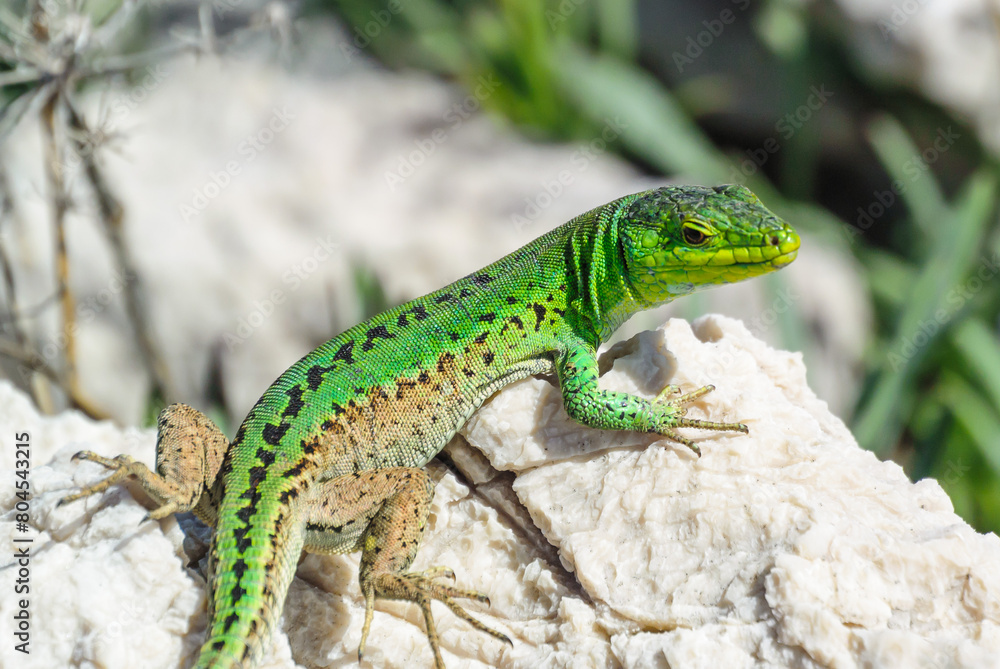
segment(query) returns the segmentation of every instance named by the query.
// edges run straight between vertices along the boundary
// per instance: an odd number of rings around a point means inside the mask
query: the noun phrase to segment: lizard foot
[[[58,507],[103,491],[134,473],[138,474],[138,467],[146,468],[128,455],[120,455],[114,458],[108,458],[87,450],[78,452],[72,456],[71,460],[88,460],[100,464],[109,469],[114,470],[112,474],[98,483],[84,487],[78,492],[64,497],[57,502]]]
[[[728,423],[686,418],[687,409],[686,405],[702,397],[715,389],[714,385],[707,385],[693,391],[674,397],[668,397],[682,392],[678,386],[668,385],[659,393],[653,401],[654,405],[673,409],[664,423],[657,431],[661,435],[686,446],[700,456],[701,452],[699,447],[691,440],[676,433],[672,428],[681,427],[690,427],[723,431],[734,431],[746,434],[750,431],[744,423]]]
[[[514,645],[506,635],[490,628],[474,618],[456,603],[454,599],[471,599],[489,605],[490,601],[486,595],[475,591],[461,589],[434,581],[439,578],[455,579],[453,571],[444,567],[435,567],[422,572],[375,574],[363,589],[366,601],[366,612],[358,654],[360,663],[374,612],[374,602],[376,597],[414,602],[420,607],[424,617],[428,639],[434,655],[436,669],[446,668],[440,652],[438,636],[430,607],[431,600],[441,601],[456,615],[478,630],[508,644]]]
[[[82,488],[79,492],[65,496],[56,503],[58,507],[101,492],[131,476],[143,481],[153,475],[145,464],[137,461],[127,455],[119,455],[113,458],[108,458],[87,450],[78,452],[72,456],[72,460],[88,460],[100,464],[109,469],[114,470],[111,475],[96,483]],[[180,505],[173,501],[169,501],[146,515],[141,522],[150,519],[157,520],[165,517],[179,510]]]

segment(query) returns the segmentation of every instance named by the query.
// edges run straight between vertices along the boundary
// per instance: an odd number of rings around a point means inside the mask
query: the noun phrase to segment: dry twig
[[[154,343],[148,324],[145,295],[139,274],[125,244],[122,224],[124,216],[123,208],[112,192],[85,140],[91,134],[85,122],[71,103],[67,102],[67,111],[76,149],[83,162],[85,175],[94,193],[98,206],[98,210],[118,265],[124,276],[124,290],[126,311],[135,331],[143,356],[143,360],[153,381],[155,391],[163,398],[174,398],[174,394],[168,369]]]
[[[17,307],[15,278],[8,249],[0,238],[0,261],[3,265],[2,279],[14,339],[0,338],[0,354],[19,363],[31,381],[46,379],[61,388],[70,402],[93,417],[104,417],[104,413],[87,400],[80,386],[77,367],[75,299],[70,284],[70,265],[66,235],[66,217],[70,204],[64,171],[66,151],[75,150],[81,158],[84,178],[90,188],[117,264],[125,277],[124,297],[127,316],[132,324],[156,392],[165,400],[174,396],[167,368],[149,331],[144,290],[124,240],[124,212],[94,156],[93,133],[72,99],[81,81],[131,72],[183,53],[211,53],[236,44],[241,32],[264,30],[275,21],[252,21],[248,27],[220,37],[216,33],[212,5],[206,1],[199,6],[197,36],[178,35],[174,44],[128,55],[106,55],[124,27],[130,24],[142,4],[141,0],[125,0],[95,27],[82,13],[78,1],[51,5],[40,0],[27,0],[23,18],[15,15],[6,7],[0,6],[0,66],[7,68],[0,75],[0,144],[24,116],[37,112],[42,122],[46,180],[51,200],[51,219],[55,234],[56,299],[60,302],[62,336],[58,339],[64,357],[62,373],[53,362],[38,354],[20,320],[28,314]],[[30,383],[37,403],[46,410],[52,407],[46,383]],[[5,183],[0,172],[0,218],[4,217],[11,205]],[[273,7],[268,14],[288,19],[290,14]],[[23,87],[16,94],[2,96],[14,86]]]

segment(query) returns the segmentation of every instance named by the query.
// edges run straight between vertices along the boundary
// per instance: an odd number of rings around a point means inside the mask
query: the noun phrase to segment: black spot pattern
[[[484,286],[488,284],[494,280],[495,278],[484,272],[483,273],[475,274],[470,277],[472,283],[478,287]]]
[[[304,469],[306,464],[304,461],[297,464],[284,472],[282,476],[286,478],[291,478],[296,476],[300,474]]]
[[[396,335],[390,333],[384,325],[379,325],[367,331],[366,336],[366,340],[362,345],[362,350],[366,352],[374,348],[376,339],[393,339]]]
[[[450,293],[445,293],[435,298],[435,304],[453,303],[457,301],[456,297]]]
[[[547,312],[546,307],[538,303],[533,303],[531,306],[534,311],[537,320],[535,326],[535,331],[538,332]]]
[[[285,392],[290,401],[282,414],[283,417],[295,418],[305,405],[302,397],[304,390],[302,386],[294,386]]]
[[[310,391],[314,391],[318,389],[322,382],[324,374],[337,368],[335,364],[328,367],[324,367],[319,365],[313,365],[307,372],[307,380]]]
[[[262,437],[265,442],[273,446],[279,445],[282,438],[289,428],[291,424],[285,423],[278,425],[268,424],[263,427]]]
[[[347,364],[354,364],[355,361],[353,355],[354,341],[352,340],[343,344],[334,355],[332,359],[335,361],[340,360]]]

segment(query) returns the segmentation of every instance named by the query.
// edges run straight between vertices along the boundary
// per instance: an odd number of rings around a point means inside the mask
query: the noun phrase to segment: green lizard
[[[437,454],[482,403],[501,387],[532,374],[556,374],[568,414],[586,426],[657,433],[698,451],[695,444],[674,430],[686,427],[747,432],[745,424],[687,419],[685,405],[713,389],[711,385],[670,399],[671,386],[653,400],[599,389],[596,350],[630,315],[706,286],[729,283],[770,272],[793,261],[800,243],[797,234],[742,186],[666,187],[627,196],[583,214],[494,263],[438,291],[389,310],[321,345],[282,374],[252,408],[231,443],[205,415],[184,404],[169,405],[159,416],[156,473],[125,455],[110,459],[85,451],[73,457],[97,462],[115,471],[108,478],[60,501],[66,503],[101,491],[129,476],[136,478],[159,506],[148,515],[154,519],[189,510],[215,530],[208,567],[211,625],[195,668],[256,667],[276,625],[301,552],[337,553],[362,550],[359,579],[367,608],[358,653],[361,660],[376,598],[407,600],[420,606],[437,668],[444,668],[429,602],[437,599],[475,628],[505,642],[510,639],[471,617],[454,599],[488,600],[484,595],[439,582],[454,575],[446,567],[410,573],[433,496],[433,484],[421,467]]]

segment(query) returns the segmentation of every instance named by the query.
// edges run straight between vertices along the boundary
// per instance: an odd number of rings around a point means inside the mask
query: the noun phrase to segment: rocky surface
[[[1000,538],[978,534],[955,515],[946,495],[933,479],[911,484],[900,468],[858,448],[847,429],[808,388],[800,355],[770,349],[735,320],[709,315],[692,324],[675,319],[604,353],[602,386],[652,397],[668,382],[689,389],[713,382],[718,389],[693,406],[692,415],[747,422],[749,436],[699,432],[700,459],[682,446],[644,435],[601,432],[578,426],[564,415],[557,389],[546,379],[528,379],[506,388],[479,411],[446,451],[455,468],[432,467],[440,482],[416,570],[439,564],[455,568],[458,584],[488,593],[491,607],[469,606],[479,618],[511,636],[513,649],[472,630],[439,605],[434,608],[448,668],[460,667],[967,667],[996,668],[1000,659]],[[56,509],[60,496],[103,475],[100,466],[68,460],[81,447],[112,455],[125,451],[152,465],[155,435],[87,420],[74,413],[42,418],[10,384],[0,384],[0,432],[7,453],[15,432],[29,431],[33,452],[32,656],[15,656],[9,643],[0,647],[0,665],[24,667],[185,667],[201,641],[206,624],[204,582],[196,569],[185,566],[203,556],[208,532],[188,518],[166,520],[141,522],[148,499],[133,488],[117,487],[98,497]],[[307,556],[301,563],[266,667],[354,666],[363,615],[355,556]],[[431,658],[418,612],[412,604],[379,603],[365,661],[377,667],[429,666]],[[0,538],[14,535],[12,475],[8,470],[0,490]],[[14,594],[0,590],[0,636],[10,639]]]

